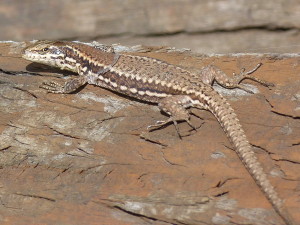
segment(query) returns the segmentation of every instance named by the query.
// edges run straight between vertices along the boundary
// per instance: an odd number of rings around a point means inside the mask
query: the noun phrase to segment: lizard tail
[[[207,101],[208,106],[208,110],[212,112],[215,116],[221,125],[228,137],[232,143],[239,157],[255,181],[274,208],[275,210],[285,222],[288,225],[292,225],[293,223],[288,213],[283,206],[283,202],[278,195],[274,187],[270,182],[267,176],[258,160],[253,151],[252,148],[247,139],[244,131],[233,109],[229,104],[225,98],[218,94],[214,94],[216,98],[212,98]]]

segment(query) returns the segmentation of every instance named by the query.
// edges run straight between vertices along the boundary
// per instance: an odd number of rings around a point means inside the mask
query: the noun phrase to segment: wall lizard
[[[83,44],[71,42],[59,41],[40,41],[28,47],[24,51],[23,58],[32,61],[75,72],[79,74],[77,78],[69,80],[63,85],[53,82],[43,83],[41,87],[53,93],[71,93],[87,83],[92,84],[121,93],[134,98],[149,102],[158,104],[159,108],[170,116],[166,121],[159,121],[154,125],[149,126],[149,129],[155,129],[170,123],[174,124],[179,135],[177,121],[186,121],[191,127],[189,108],[193,107],[210,111],[217,119],[233,145],[239,157],[261,190],[287,225],[292,225],[293,223],[288,213],[285,209],[282,201],[257,159],[234,111],[226,99],[212,88],[213,81],[215,81],[225,88],[239,88],[249,92],[240,82],[244,79],[249,79],[254,80],[266,86],[270,86],[272,84],[249,75],[257,70],[260,65],[248,72],[243,71],[232,78],[227,77],[227,75],[218,68],[212,65],[204,68],[198,73],[190,72],[182,68],[154,58],[115,53],[112,48],[97,48]]]

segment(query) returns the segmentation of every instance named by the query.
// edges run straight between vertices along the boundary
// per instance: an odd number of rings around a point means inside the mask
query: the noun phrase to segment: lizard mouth
[[[48,64],[54,66],[55,66],[55,64],[54,60],[49,59],[49,57],[47,57],[47,56],[36,53],[30,51],[25,49],[24,54],[23,52],[22,58],[23,58],[30,61],[44,64]]]
[[[41,55],[35,54],[27,50],[25,50],[22,56],[22,58],[27,59],[25,60],[37,61],[42,58]]]

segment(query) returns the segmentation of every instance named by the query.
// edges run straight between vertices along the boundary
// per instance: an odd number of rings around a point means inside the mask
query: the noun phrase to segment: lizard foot
[[[41,86],[40,84],[40,88],[42,88],[46,90],[51,93],[64,93],[64,86],[55,82],[51,81],[52,82],[43,82]]]
[[[259,63],[255,68],[249,71],[245,72],[245,68],[243,68],[239,74],[237,74],[233,73],[233,82],[237,84],[236,87],[237,87],[249,93],[253,93],[253,92],[245,87],[246,86],[240,85],[241,80],[248,79],[253,80],[267,87],[271,87],[275,85],[274,84],[260,79],[256,77],[252,76],[249,76],[253,73],[263,64]]]
[[[146,128],[151,131],[154,130],[158,129],[170,123],[173,123],[175,127],[177,133],[179,137],[179,138],[183,138],[182,137],[179,131],[178,122],[176,121],[180,121],[175,119],[171,117],[167,120],[163,121],[155,121],[157,122],[153,125],[150,125]],[[192,125],[190,121],[187,119],[188,120],[184,120],[186,122],[187,122],[190,127],[194,130],[196,130],[196,127]],[[182,120],[180,120],[182,121],[184,121]]]

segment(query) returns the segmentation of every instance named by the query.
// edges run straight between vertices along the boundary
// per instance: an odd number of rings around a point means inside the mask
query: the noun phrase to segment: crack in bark
[[[55,128],[48,126],[50,125],[45,125],[46,127],[60,135],[62,135],[62,136],[78,140],[81,140],[82,138],[70,135],[71,134],[66,134],[62,132],[55,129]]]
[[[146,215],[146,212],[142,211],[138,212],[134,212],[130,209],[126,209],[126,206],[123,207],[122,204],[124,204],[124,200],[126,202],[128,201],[125,199],[118,199],[122,201],[121,202],[110,199],[101,199],[104,200],[103,204],[106,205],[110,208],[114,208],[122,211],[128,214],[138,217],[145,218],[156,221],[160,221],[172,224],[177,224],[186,225],[190,224],[183,221],[185,220],[180,220],[175,217],[176,218],[164,218],[164,216],[159,216],[159,214],[156,218],[155,215]],[[207,200],[206,199],[205,203],[201,202],[197,202],[193,204],[173,204],[167,203],[166,204],[165,199],[160,199],[152,201],[141,201],[145,203],[158,204],[163,204],[172,207],[172,206],[176,207],[189,206],[196,206],[199,204],[207,204]],[[204,225],[208,223],[201,221]],[[97,204],[99,204],[99,202],[93,201]],[[200,222],[198,219],[197,222]]]
[[[53,202],[56,202],[56,200],[51,198],[37,195],[27,194],[17,193],[13,193],[16,195],[26,197],[41,199]]]
[[[295,161],[288,159],[280,158],[282,159],[274,159],[275,161],[280,162],[280,161],[293,163],[294,164],[300,164],[300,162],[296,161]]]
[[[91,155],[91,153],[88,153],[90,152],[83,150],[85,149],[80,148],[77,148],[77,150],[86,154]]]
[[[68,166],[69,167],[64,168],[62,171],[57,174],[57,176],[53,177],[52,181],[53,180],[54,180],[59,177],[64,173],[68,171],[70,168],[71,170],[72,164],[71,162]]]
[[[14,136],[13,139],[15,141],[22,145],[30,146],[30,144],[23,142],[17,139],[17,136]]]
[[[103,180],[104,180],[115,170],[113,169],[111,170],[110,170],[103,176]]]
[[[300,116],[295,116],[279,112],[275,109],[274,110],[274,106],[266,97],[265,99],[267,103],[268,103],[271,108],[271,112],[277,115],[287,117],[294,119],[300,119]]]
[[[153,217],[151,217],[144,215],[132,212],[124,209],[119,206],[114,206],[112,207],[126,213],[127,214],[132,215],[136,217],[140,217],[149,219],[153,221],[158,221],[158,219],[157,219]],[[161,221],[165,222],[167,221],[159,220]]]
[[[168,220],[162,220],[164,219],[157,218],[150,216],[144,215],[142,214],[129,211],[119,206],[113,206],[113,208],[117,209],[130,215],[137,217],[144,218],[148,219],[152,221],[159,221],[172,225],[176,224],[185,225],[189,225],[189,223],[187,223],[180,221],[177,219],[172,219],[177,223],[166,221]],[[209,224],[203,221],[201,221],[201,223],[205,224]]]
[[[13,88],[24,92],[28,94],[36,99],[37,99],[37,96],[29,91],[25,89],[23,89],[19,87],[13,87]]]
[[[287,114],[282,113],[274,110],[271,110],[271,112],[277,115],[278,115],[291,118],[294,119],[300,119],[300,116],[295,116]]]
[[[150,159],[144,157],[143,154],[141,154],[138,150],[136,151],[138,155],[142,160],[149,161],[153,161],[150,157]]]
[[[180,164],[174,163],[169,160],[164,156],[164,152],[162,151],[161,150],[161,154],[164,161],[168,163],[167,164],[174,166],[179,166],[187,168],[187,166],[186,165],[182,165]]]
[[[3,147],[5,148],[0,149],[0,151],[5,151],[12,147],[10,144],[9,146]]]
[[[88,157],[80,155],[70,153],[66,152],[68,153],[65,153],[65,155],[74,157],[87,158],[88,158]]]
[[[112,205],[114,206],[108,205],[110,204],[103,203],[106,204],[108,207],[117,209],[125,213],[133,216],[136,217],[148,219],[152,221],[159,221],[164,222],[171,225],[174,225],[175,223],[167,221],[168,220],[165,220],[153,217],[154,216],[149,216],[139,213],[130,211],[125,209],[120,206]],[[180,221],[176,220],[179,223],[177,224],[188,225],[187,223],[184,223]],[[106,199],[106,201],[110,201],[108,200]],[[98,202],[94,202],[97,203],[98,205]]]
[[[183,34],[188,35],[216,34],[214,35],[216,35],[220,33],[231,33],[236,32],[234,33],[241,32],[251,30],[256,30],[274,32],[287,32],[295,29],[296,28],[291,26],[287,27],[277,26],[265,24],[265,25],[256,26],[250,25],[252,26],[245,26],[243,27],[239,26],[227,29],[215,28],[212,30],[206,29],[208,30],[196,31],[186,31],[185,29],[179,30],[172,32],[166,32],[148,33],[147,35],[139,34],[135,34],[124,32],[116,34],[107,34],[97,35],[90,37],[85,41],[89,41],[88,42],[105,38],[114,38],[118,37],[119,38],[126,37],[129,35],[134,38],[139,37],[145,37],[149,38],[154,37],[165,37]],[[152,52],[160,52],[161,50],[162,49],[158,49],[155,51],[152,49],[151,53]],[[77,37],[70,37],[68,38],[76,40],[79,38]],[[170,49],[173,51],[175,50]],[[177,50],[180,51],[180,49]]]
[[[168,147],[168,145],[163,143],[162,142],[151,139],[152,138],[147,136],[149,135],[146,135],[150,132],[145,133],[147,134],[143,133],[138,136],[142,139],[143,139],[148,142],[152,144],[155,144],[161,147],[165,147],[164,148]]]
[[[275,156],[276,154],[277,153],[273,153],[262,147],[257,145],[251,144],[252,146],[260,149],[268,154],[272,161],[273,160],[279,162],[279,161],[283,161],[290,162],[296,164],[300,164],[300,162],[295,161],[287,159],[282,158],[280,159],[275,159],[270,156],[274,154]]]
[[[125,163],[102,163],[104,164],[100,164],[93,166],[91,166],[81,170],[79,173],[80,174],[81,174],[88,171],[89,170],[96,169],[94,168],[100,167],[113,165],[124,166],[129,166],[133,164]]]
[[[225,191],[223,192],[222,192],[218,194],[214,195],[214,197],[221,197],[228,194],[229,192],[230,191]]]
[[[222,181],[222,180],[219,181],[215,187],[215,188],[219,188],[226,184],[227,182],[233,180],[237,180],[241,178],[228,178]]]
[[[261,146],[250,143],[252,147],[257,148],[261,150],[269,155],[275,154],[262,147]]]
[[[296,143],[292,143],[291,147],[292,146],[296,146],[300,145],[300,141]]]

